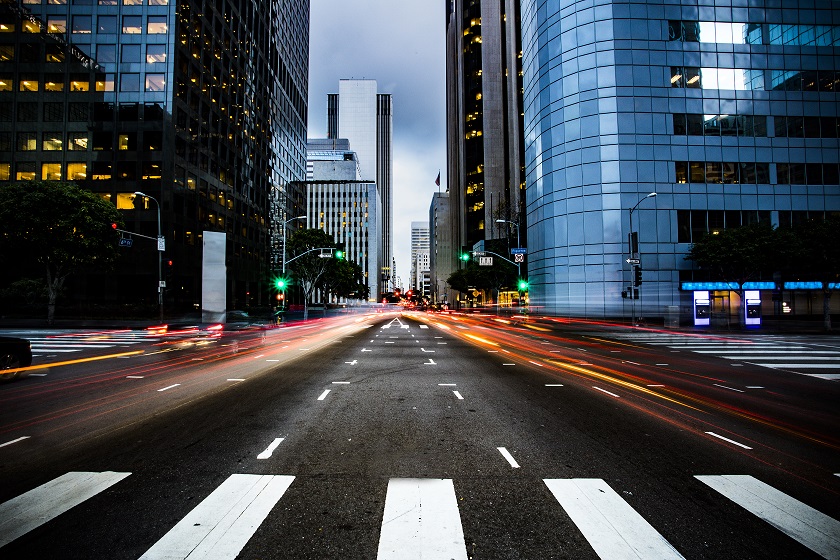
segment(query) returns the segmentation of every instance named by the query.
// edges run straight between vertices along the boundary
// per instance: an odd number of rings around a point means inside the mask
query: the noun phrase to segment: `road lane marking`
[[[262,460],[267,459],[271,457],[274,451],[284,440],[284,438],[275,438],[271,444],[261,453],[257,457],[257,459]]]
[[[363,352],[372,352],[372,350],[364,348],[360,351]]]
[[[647,387],[663,387],[666,385],[662,384],[648,384]]]
[[[421,351],[425,353],[434,353],[437,351],[433,350],[426,350],[426,349],[421,347]]]
[[[616,394],[596,386],[593,386],[593,388],[604,393],[612,396],[616,398],[620,398],[620,396]]]
[[[281,360],[277,359],[267,359],[266,362],[278,362]]]
[[[429,327],[427,325],[421,324],[419,328],[422,329],[428,329]]]
[[[694,476],[711,488],[818,554],[826,558],[840,558],[840,522],[801,502],[749,475],[735,475],[703,476]]]
[[[733,440],[720,435],[710,431],[705,432],[705,433],[719,439],[748,450],[750,450],[753,448]]]
[[[660,560],[675,560],[684,558],[670,543],[649,524],[609,486],[602,479],[543,479],[546,485],[598,555],[602,558],[656,558]]]
[[[105,490],[130,475],[132,473],[112,472],[70,472],[0,505],[0,547],[4,546],[30,531],[39,527],[63,513]]]
[[[658,366],[669,366],[669,364],[665,363],[658,363],[654,365]]]
[[[565,385],[559,384],[545,384],[546,387],[562,387]]]
[[[319,401],[323,401],[326,397],[331,391],[332,390],[327,389],[319,396],[317,400]]]
[[[49,375],[45,373],[31,373],[27,375],[31,377],[45,377]]]
[[[445,342],[439,342],[436,344],[441,345],[447,345],[447,343]]]
[[[488,350],[488,353],[497,353],[500,351],[496,350]]]
[[[763,389],[766,387],[760,386],[747,386],[747,389]]]
[[[429,361],[426,363],[423,364],[425,365],[437,365],[435,361],[430,358],[429,357]]]
[[[504,363],[501,365],[506,366],[514,366],[517,364],[513,363]]]
[[[395,344],[395,342],[393,341],[386,341],[385,344]]]
[[[513,457],[508,450],[504,447],[497,447],[497,449],[506,460],[508,461],[512,468],[520,468],[520,466]]]
[[[144,377],[145,376],[140,376],[130,375],[125,377],[127,378],[125,379],[143,379]]]
[[[458,400],[464,400],[464,397],[457,391],[453,391],[454,394]]]
[[[457,384],[453,383],[439,383],[438,386],[457,386]]]
[[[0,447],[4,447],[30,438],[32,436],[23,436],[16,439],[0,444]]]
[[[182,384],[174,384],[157,390],[159,392],[165,391],[179,386]]]
[[[344,363],[350,365],[355,365],[357,364],[357,360],[355,360],[346,362]]]
[[[259,355],[254,357],[253,359],[257,359],[265,356],[265,354],[261,354]]]
[[[544,365],[535,361],[533,361],[529,360],[529,363],[533,364],[540,367],[545,367]]]
[[[389,479],[377,555],[377,560],[402,560],[406,558],[444,558],[456,560],[467,560],[466,546],[453,482],[449,479]]]
[[[332,384],[350,384],[350,382],[348,381],[333,381]]]
[[[239,382],[244,381],[247,379],[241,378],[230,378],[226,380],[230,382]]]
[[[140,560],[185,558],[235,558],[244,547],[294,480],[294,476],[233,474],[188,514],[142,556]]]
[[[722,388],[723,388],[728,390],[737,392],[744,393],[745,391],[733,388],[723,385],[715,383],[715,384],[712,385]]]

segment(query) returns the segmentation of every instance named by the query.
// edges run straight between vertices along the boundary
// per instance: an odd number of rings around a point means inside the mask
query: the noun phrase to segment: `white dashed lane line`
[[[497,449],[507,461],[508,461],[512,468],[520,468],[520,466],[513,457],[508,450],[504,447],[498,447]]]

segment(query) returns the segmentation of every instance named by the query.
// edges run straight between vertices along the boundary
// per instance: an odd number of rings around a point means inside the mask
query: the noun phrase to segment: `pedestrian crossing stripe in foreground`
[[[294,476],[233,474],[145,552],[141,559],[235,559],[294,481]],[[456,494],[452,479],[391,479],[388,484],[380,535],[377,560],[440,558],[463,560],[468,558]],[[676,560],[684,557],[602,479],[543,479],[545,484],[600,558]],[[840,560],[840,522],[750,476],[744,475],[695,476],[695,478],[826,559]],[[0,505],[0,547],[5,545],[114,485],[131,474],[114,472],[71,472]]]

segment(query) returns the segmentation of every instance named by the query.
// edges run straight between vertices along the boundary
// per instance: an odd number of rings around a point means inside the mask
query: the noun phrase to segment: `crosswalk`
[[[142,560],[163,559],[235,559],[295,481],[295,475],[275,475],[233,474],[226,479],[141,556]],[[455,484],[452,479],[393,478],[388,481],[378,545],[377,560],[433,558],[466,560],[468,556]],[[685,557],[601,478],[542,479],[558,504],[574,524],[599,558],[677,560]],[[729,500],[825,559],[840,560],[840,522],[749,475],[695,475],[694,480],[715,491],[723,501]],[[132,473],[106,472],[70,472],[0,505],[0,555],[4,546],[126,479]]]
[[[728,360],[798,373],[804,375],[830,380],[840,380],[840,341],[828,339],[823,340],[819,339],[773,335],[746,337],[718,335],[674,334],[669,333],[646,332],[642,333],[613,333],[607,336],[616,340],[667,347],[672,350],[679,350],[720,357]]]
[[[33,358],[44,357],[57,357],[85,351],[128,348],[138,344],[158,342],[159,338],[150,335],[144,330],[119,330],[115,331],[81,331],[77,332],[59,331],[22,331],[4,332],[4,335],[20,337],[30,341],[33,354]]]

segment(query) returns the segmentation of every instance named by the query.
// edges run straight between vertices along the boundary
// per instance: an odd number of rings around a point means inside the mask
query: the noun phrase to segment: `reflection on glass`
[[[706,22],[675,20],[668,20],[668,33],[670,41],[732,44],[756,44],[802,46],[840,46],[840,25],[803,25],[750,23]]]

